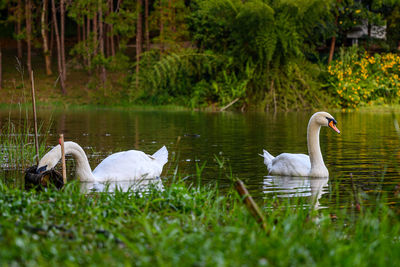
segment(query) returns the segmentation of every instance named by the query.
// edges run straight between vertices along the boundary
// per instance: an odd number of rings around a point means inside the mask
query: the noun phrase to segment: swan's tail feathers
[[[269,169],[270,165],[271,167],[272,161],[275,157],[273,156],[267,151],[263,149],[263,153],[262,156],[260,153],[260,157],[261,156],[264,158],[264,163]]]
[[[155,158],[155,160],[159,162],[162,166],[168,162],[168,151],[166,147],[164,146],[161,148],[151,156],[154,158]]]

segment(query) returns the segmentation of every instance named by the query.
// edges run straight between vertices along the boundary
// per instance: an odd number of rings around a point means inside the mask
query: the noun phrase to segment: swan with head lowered
[[[321,126],[325,126],[329,127],[338,133],[341,133],[336,126],[337,123],[333,116],[326,112],[318,112],[313,114],[309,121],[307,131],[307,137],[308,151],[309,155],[299,154],[283,153],[275,157],[265,150],[263,152],[264,162],[269,171],[269,175],[290,176],[298,176],[321,177],[329,177],[329,173],[324,163],[319,142],[319,134]]]
[[[97,182],[116,181],[124,181],[147,178],[147,179],[159,177],[162,171],[164,165],[168,160],[168,152],[165,146],[164,146],[152,155],[148,155],[141,151],[133,150],[125,151],[112,154],[103,160],[92,172],[86,155],[83,149],[75,142],[68,141],[64,143],[65,154],[71,154],[74,158],[76,162],[76,171],[77,175],[81,181]],[[54,146],[55,147],[42,157],[37,168],[38,173],[54,168],[61,158],[61,145]]]

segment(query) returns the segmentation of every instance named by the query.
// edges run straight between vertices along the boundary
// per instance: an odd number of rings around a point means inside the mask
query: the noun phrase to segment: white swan
[[[308,124],[307,135],[307,140],[309,156],[304,154],[297,154],[283,153],[275,157],[263,149],[264,162],[269,171],[269,175],[294,176],[326,177],[329,177],[329,173],[324,163],[319,144],[319,134],[321,126],[328,126],[338,133],[340,133],[336,126],[337,122],[328,112],[318,112],[313,114]]]
[[[133,150],[126,151],[113,154],[104,159],[92,172],[86,155],[83,149],[75,142],[68,141],[64,143],[65,150],[65,154],[72,154],[76,161],[76,172],[81,181],[97,182],[112,181],[125,181],[138,179],[159,177],[162,171],[163,166],[168,160],[168,152],[165,146],[164,146],[151,156],[141,151]],[[51,169],[56,165],[61,158],[61,146],[57,145],[41,158],[37,170],[38,173]]]

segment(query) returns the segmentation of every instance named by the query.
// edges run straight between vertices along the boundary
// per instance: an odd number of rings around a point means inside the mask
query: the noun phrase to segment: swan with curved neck
[[[268,169],[270,175],[299,176],[324,177],[329,177],[329,172],[325,165],[320,148],[319,139],[319,134],[321,126],[325,126],[329,127],[338,133],[341,133],[336,126],[337,123],[333,116],[326,112],[317,112],[311,116],[308,124],[307,133],[308,155],[302,154],[297,154],[283,153],[275,157],[263,149],[264,162]]]
[[[168,152],[165,146],[164,146],[151,156],[146,154],[142,151],[132,150],[120,152],[111,155],[106,158],[92,171],[88,161],[88,159],[83,149],[77,143],[69,141],[64,143],[65,154],[71,154],[74,158],[76,162],[76,172],[81,181],[101,182],[106,181],[125,181],[137,179],[159,177],[162,171],[163,166],[168,160]],[[41,158],[37,170],[38,173],[54,168],[61,158],[61,146],[57,145]]]

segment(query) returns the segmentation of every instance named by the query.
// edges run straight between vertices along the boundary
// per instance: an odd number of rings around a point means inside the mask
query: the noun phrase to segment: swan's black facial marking
[[[334,118],[330,118],[326,117],[326,118],[328,121],[328,126],[331,121],[332,121],[335,126],[337,123],[337,122]]]
[[[335,119],[326,117],[326,118],[328,121],[328,126],[336,132],[340,134],[340,131],[336,126],[337,123]]]
[[[37,171],[37,175],[38,174],[42,172],[46,171],[47,165],[43,166],[37,169],[36,173]]]

